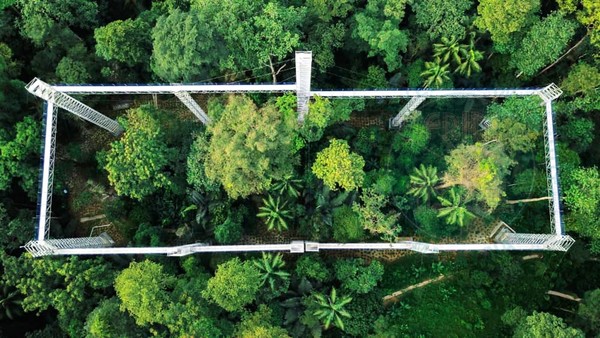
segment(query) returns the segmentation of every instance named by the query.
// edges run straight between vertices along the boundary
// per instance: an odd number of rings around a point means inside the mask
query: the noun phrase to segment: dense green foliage
[[[136,0],[0,0],[0,319],[0,337],[576,337],[600,335],[600,301],[598,256],[600,252],[600,9],[597,0],[336,0]],[[398,251],[336,251],[321,249],[319,253],[196,254],[182,258],[132,255],[33,258],[19,247],[34,237],[44,116],[40,102],[23,88],[35,76],[49,83],[259,83],[295,83],[294,51],[312,51],[311,89],[470,88],[539,88],[554,82],[565,91],[553,104],[564,227],[577,242],[567,253],[537,252],[480,252],[427,255]],[[173,95],[92,95],[75,97],[124,126],[124,134],[116,137],[62,110],[58,110],[52,213],[49,221],[51,238],[86,237],[105,230],[119,246],[167,246],[203,243],[213,245],[279,243],[301,240],[329,243],[366,242],[484,243],[500,220],[521,234],[549,232],[544,134],[547,121],[544,102],[538,97],[427,99],[394,130],[387,123],[406,103],[406,99],[311,97],[303,123],[298,122],[296,95],[290,93],[192,94],[212,122],[204,125]],[[555,296],[562,293],[580,302]]]
[[[323,180],[325,185],[334,190],[341,188],[345,190],[353,190],[361,186],[364,180],[364,174],[363,170],[364,164],[364,160],[360,155],[350,152],[350,148],[347,142],[342,140],[332,139],[329,144],[329,146],[317,154],[317,157],[312,167],[312,172],[319,178]]]
[[[263,192],[270,188],[273,179],[280,179],[291,172],[293,161],[290,151],[293,122],[280,115],[277,109],[272,105],[267,105],[259,110],[249,98],[233,96],[228,101],[218,121],[214,122],[209,128],[211,135],[210,143],[206,155],[205,172],[208,179],[220,182],[225,190],[231,198],[246,197],[251,194]]]
[[[171,183],[165,168],[169,163],[169,150],[155,109],[149,106],[143,107],[129,111],[126,119],[119,120],[126,130],[123,139],[113,142],[111,148],[106,154],[101,156],[100,162],[105,163],[104,167],[108,172],[108,178],[118,194],[132,197],[140,200],[161,188],[168,187]]]

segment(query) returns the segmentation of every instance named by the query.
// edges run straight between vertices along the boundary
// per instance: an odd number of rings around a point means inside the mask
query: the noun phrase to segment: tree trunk
[[[96,220],[105,218],[107,216],[104,214],[100,214],[98,215],[87,217],[83,217],[80,219],[80,223],[83,223]]]
[[[277,82],[276,74],[270,55],[269,57],[269,65],[271,72],[273,84],[276,84]]]
[[[506,203],[509,204],[527,203],[540,201],[549,200],[552,198],[548,196],[544,196],[546,197],[532,198],[516,200],[507,200]]]
[[[400,290],[393,293],[384,297],[383,298],[384,305],[386,305],[392,302],[396,302],[398,297],[408,292],[413,290],[427,285],[436,282],[440,281],[448,277],[444,275],[440,275],[440,276],[426,280],[417,284],[412,285]]]
[[[434,187],[434,189],[443,189],[448,188],[456,184],[448,183],[443,183],[441,184],[440,184]]]
[[[271,71],[272,78],[273,84],[276,84],[277,82],[277,76],[286,65],[287,64],[283,64],[279,69],[275,70],[275,68],[273,64],[270,55],[269,57],[269,67]]]
[[[575,45],[568,50],[554,62],[550,65],[539,72],[539,73],[535,75],[538,76],[545,72],[553,67],[571,52],[579,46],[586,38],[589,34],[589,30]]]
[[[548,290],[546,293],[546,294],[559,297],[565,299],[572,301],[579,302],[581,302],[582,299],[577,297],[578,296],[574,296],[556,291],[552,290]]]
[[[543,255],[539,254],[534,254],[530,255],[527,255],[522,257],[523,262],[524,261],[534,259],[538,259],[543,258]]]

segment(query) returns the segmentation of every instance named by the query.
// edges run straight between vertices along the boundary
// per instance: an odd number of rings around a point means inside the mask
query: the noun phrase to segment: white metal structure
[[[111,132],[117,136],[123,132],[123,128],[118,123],[79,101],[49,85],[37,78],[35,78],[26,85],[26,89],[31,93],[43,99],[47,102],[51,102],[55,105],[68,111]]]
[[[30,241],[24,247],[35,257],[50,255],[81,255],[148,254],[174,256],[183,256],[198,253],[251,252],[273,251],[294,253],[317,252],[328,250],[409,250],[421,253],[435,253],[453,251],[504,251],[508,250],[521,251],[541,250],[566,251],[574,241],[568,236],[556,236],[548,234],[524,234],[530,236],[529,240],[518,243],[476,244],[434,244],[411,241],[407,241],[392,243],[322,243],[306,241],[293,241],[288,244],[225,245],[210,245],[203,243],[198,243],[187,245],[164,247],[106,247],[110,242],[103,238],[98,237],[90,238],[89,245],[85,245],[81,242],[72,242],[75,246],[69,246],[73,239],[37,241]],[[59,245],[54,241],[64,241]],[[82,238],[83,241],[89,238]]]
[[[52,255],[139,254],[162,254],[177,256],[203,252],[287,251],[292,252],[310,252],[322,250],[366,250],[411,250],[423,253],[435,253],[443,251],[499,250],[548,250],[567,251],[575,241],[565,233],[560,208],[560,195],[556,156],[552,102],[563,93],[554,83],[544,88],[520,89],[385,90],[312,91],[310,85],[312,54],[308,52],[296,52],[297,84],[245,84],[179,84],[157,85],[109,85],[105,86],[63,85],[51,86],[36,78],[26,86],[30,92],[46,101],[45,114],[44,154],[40,183],[38,227],[35,240],[28,242],[24,247],[35,256]],[[71,239],[49,239],[48,234],[51,211],[54,159],[56,140],[56,106],[64,109],[118,135],[123,131],[118,123],[66,94],[170,94],[175,95],[205,124],[211,123],[209,118],[189,93],[253,93],[257,92],[279,93],[285,92],[295,92],[298,100],[298,119],[301,123],[309,110],[309,99],[313,96],[332,98],[410,98],[409,102],[389,124],[394,127],[401,126],[403,120],[427,98],[465,98],[527,96],[537,95],[543,99],[546,110],[545,135],[546,162],[548,182],[548,193],[550,197],[551,234],[519,234],[504,225],[491,236],[496,243],[480,244],[432,244],[409,241],[394,243],[323,243],[296,241],[288,244],[214,246],[201,243],[170,247],[138,247],[110,248],[112,241],[109,236]]]
[[[208,116],[188,92],[174,92],[174,94],[202,123],[206,125],[210,123],[210,119]]]
[[[389,128],[395,128],[393,127],[399,128],[406,119],[421,103],[425,101],[426,98],[421,96],[416,97],[412,97],[409,101],[400,111],[394,118],[390,120]]]
[[[312,54],[312,52],[296,52],[295,56],[296,60],[296,90],[297,100],[298,120],[301,124],[304,120],[305,116],[309,111],[309,105],[311,85]]]
[[[50,223],[52,200],[53,181],[56,143],[57,119],[56,109],[52,101],[47,101],[44,106],[45,127],[43,149],[43,163],[41,175],[40,190],[38,197],[38,207],[39,211],[38,216],[37,239],[42,239],[47,238],[50,227]]]

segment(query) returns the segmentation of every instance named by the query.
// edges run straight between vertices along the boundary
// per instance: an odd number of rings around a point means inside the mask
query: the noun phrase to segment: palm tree
[[[285,310],[283,324],[288,330],[288,332],[294,332],[296,337],[305,336],[304,332],[308,329],[309,332],[315,331],[320,331],[321,327],[318,323],[302,323],[301,318],[306,309],[306,305],[305,299],[313,290],[312,284],[304,276],[299,280],[294,280],[290,288],[284,296],[286,299],[278,304]]]
[[[348,296],[342,296],[338,297],[335,288],[332,288],[330,296],[326,296],[319,294],[314,294],[317,307],[317,310],[312,313],[321,320],[324,325],[325,329],[328,329],[332,324],[343,330],[344,328],[342,317],[351,318],[351,316],[344,308],[344,306],[351,302],[352,298]]]
[[[474,42],[475,32],[471,33],[470,42],[468,48],[461,51],[465,61],[460,62],[456,70],[455,71],[470,78],[472,72],[481,72],[481,67],[477,62],[483,59],[483,54],[475,49]]]
[[[253,264],[258,268],[261,273],[261,285],[268,283],[272,291],[276,291],[276,283],[278,279],[284,283],[288,281],[290,277],[290,273],[283,271],[282,269],[285,265],[281,254],[274,255],[270,253],[264,253],[263,251],[261,260],[253,260]]]
[[[300,191],[299,191],[302,187],[302,180],[296,178],[292,175],[287,175],[283,177],[283,178],[273,185],[271,191],[276,192],[280,195],[287,191],[288,196],[292,198],[296,198],[300,195]]]
[[[462,201],[461,194],[456,188],[452,188],[449,192],[450,196],[450,199],[447,199],[440,196],[438,198],[443,207],[438,212],[437,217],[441,218],[442,217],[446,217],[446,223],[450,225],[459,225],[460,227],[464,226],[465,222],[467,218],[475,217],[475,215],[468,210],[465,205],[467,201]]]
[[[275,201],[269,193],[268,199],[263,199],[263,206],[259,207],[259,212],[256,217],[266,218],[266,223],[269,230],[271,230],[275,228],[279,231],[286,230],[288,226],[286,219],[292,219],[292,211],[287,209],[286,210],[287,201],[281,204],[279,196],[276,201]]]
[[[423,203],[425,203],[429,200],[430,196],[436,196],[435,190],[435,186],[439,183],[440,179],[437,174],[437,168],[432,166],[424,166],[422,163],[419,168],[415,168],[413,173],[410,177],[411,188],[408,193],[418,198],[422,199]]]
[[[23,314],[23,311],[21,306],[22,300],[21,294],[16,290],[10,290],[8,286],[4,285],[0,291],[0,320],[7,319],[12,320],[17,317]]]
[[[425,62],[425,70],[420,74],[424,79],[424,87],[427,88],[433,85],[433,86],[438,87],[442,85],[444,81],[450,80],[449,73],[449,64],[441,64],[442,61],[437,56],[433,62]]]
[[[461,64],[462,60],[461,56],[466,52],[466,47],[468,46],[459,43],[458,38],[453,37],[449,39],[445,37],[441,37],[441,43],[433,44],[434,52],[434,57],[440,57],[442,62],[447,63],[450,59],[457,64]]]

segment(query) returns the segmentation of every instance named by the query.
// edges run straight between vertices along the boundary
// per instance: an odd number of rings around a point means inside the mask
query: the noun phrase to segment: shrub
[[[383,265],[378,261],[373,260],[370,264],[367,265],[366,261],[360,258],[354,258],[352,259],[338,260],[334,265],[336,278],[341,282],[342,288],[353,293],[361,294],[365,294],[371,291],[383,277],[384,269]]]
[[[350,151],[350,148],[347,142],[343,140],[332,139],[329,146],[317,154],[317,158],[312,166],[312,172],[319,178],[323,180],[325,184],[332,190],[336,190],[340,187],[345,190],[353,190],[362,186],[364,179],[364,173],[363,169],[365,162],[363,158],[359,155]]]
[[[331,271],[327,267],[321,257],[316,254],[305,254],[297,261],[296,266],[296,274],[300,277],[305,277],[313,279],[320,282],[324,282],[331,279]]]
[[[365,237],[364,230],[360,221],[360,218],[358,214],[354,212],[350,206],[342,206],[333,210],[333,236],[336,241],[341,242],[346,242],[359,241]]]

